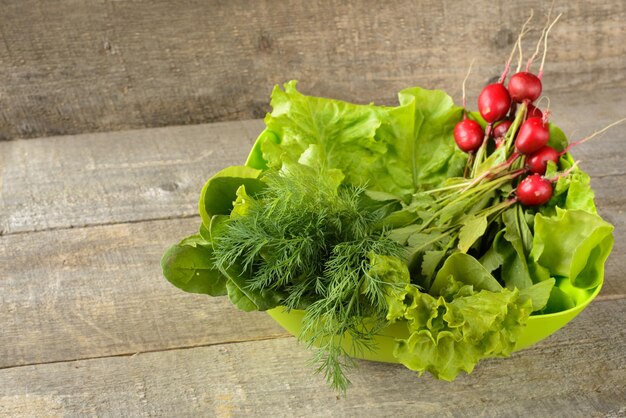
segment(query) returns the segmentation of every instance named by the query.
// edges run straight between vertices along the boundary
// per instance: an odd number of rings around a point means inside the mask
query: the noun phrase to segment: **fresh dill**
[[[254,291],[273,290],[286,294],[281,304],[287,309],[306,309],[302,330],[299,338],[310,346],[320,346],[314,357],[318,370],[334,388],[345,391],[349,383],[344,371],[353,364],[349,353],[373,348],[373,335],[384,325],[388,308],[385,298],[385,282],[369,272],[371,254],[401,257],[403,249],[401,245],[386,237],[378,222],[385,214],[362,203],[364,188],[344,185],[334,176],[326,175],[308,167],[292,165],[288,171],[270,172],[263,177],[267,187],[253,199],[247,199],[245,215],[231,217],[222,233],[217,237],[214,247],[215,264],[224,271],[236,264],[247,279],[247,288]],[[350,336],[352,343],[347,351],[345,342],[346,336]],[[371,323],[363,324],[364,317],[372,318]]]

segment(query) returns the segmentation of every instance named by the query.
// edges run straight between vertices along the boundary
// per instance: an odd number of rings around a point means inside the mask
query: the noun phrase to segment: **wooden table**
[[[562,330],[537,345],[507,358],[480,362],[474,373],[449,384],[426,375],[420,378],[402,366],[364,362],[351,375],[353,384],[346,398],[338,397],[308,365],[309,352],[263,313],[240,313],[226,299],[181,293],[162,278],[158,259],[168,245],[196,230],[200,220],[196,213],[196,201],[203,182],[221,167],[242,163],[252,142],[263,126],[260,120],[245,121],[0,142],[0,416],[412,416],[568,416],[626,416],[626,171],[626,127],[615,128],[602,138],[574,149],[575,156],[592,176],[599,210],[616,227],[614,252],[607,262],[604,290],[588,309]],[[552,97],[553,119],[574,140],[623,117],[626,101],[622,90]]]

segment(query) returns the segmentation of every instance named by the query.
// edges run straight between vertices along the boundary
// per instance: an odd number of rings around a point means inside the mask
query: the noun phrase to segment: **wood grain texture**
[[[297,2],[251,1],[85,0],[3,2],[0,17],[0,138],[7,139],[256,118],[265,114],[272,85],[299,78],[304,92],[361,102],[394,103],[397,90],[414,84],[458,92],[469,61],[476,57],[475,71],[467,87],[476,90],[500,71],[522,23],[532,8],[537,12],[536,27],[541,27],[548,3],[537,0],[512,2],[479,0],[466,5],[449,0],[405,0],[392,3],[350,0]],[[601,86],[624,89],[626,82],[625,2],[618,0],[596,2],[577,0],[557,3],[554,10],[565,14],[552,32],[545,83],[547,92],[590,90]],[[538,31],[529,35],[525,50],[532,51]]]
[[[263,128],[262,120],[151,129],[101,134],[91,134],[38,139],[27,141],[0,142],[0,235],[8,233],[194,215],[197,211],[197,203],[202,186],[211,175],[229,165],[243,164],[254,140]]]
[[[213,173],[226,166],[243,163],[253,141],[263,128],[262,120],[245,121],[71,136],[0,142],[0,235],[21,232],[194,215],[197,211],[196,204],[202,185]],[[582,161],[581,166],[592,175],[600,211],[626,208],[626,195],[617,192],[626,180],[626,130],[617,126],[601,138],[574,149],[574,155]],[[599,90],[593,93],[559,95],[552,98],[553,120],[573,139],[580,138],[623,117],[626,106],[626,94],[619,90]]]
[[[439,381],[427,375],[420,377],[402,366],[360,361],[358,369],[351,372],[353,384],[346,398],[340,398],[326,387],[321,377],[315,376],[307,362],[311,353],[291,338],[143,354],[135,356],[97,359],[0,370],[0,416],[37,416],[55,414],[66,416],[215,416],[219,417],[260,416],[379,416],[412,417],[426,416],[485,417],[617,417],[626,415],[626,329],[614,320],[626,316],[626,298],[594,303],[568,326],[545,341],[508,359],[493,359],[480,363],[473,374],[460,376],[454,383]]]
[[[227,299],[185,293],[173,287],[162,277],[159,261],[165,249],[184,236],[195,232],[200,223],[199,216],[189,219],[147,222],[14,235],[0,238],[0,368],[18,365],[132,353],[282,336],[287,334],[263,312],[245,313],[234,308]]]

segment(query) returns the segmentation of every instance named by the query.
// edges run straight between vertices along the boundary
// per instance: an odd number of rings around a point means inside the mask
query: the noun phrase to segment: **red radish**
[[[526,101],[531,102],[535,101],[541,94],[542,90],[542,84],[539,78],[530,72],[518,72],[509,79],[508,90],[512,100],[519,103]]]
[[[556,164],[558,162],[560,155],[555,149],[549,146],[545,146],[528,156],[526,160],[526,163],[531,172],[543,175],[546,171],[548,161],[552,161]]]
[[[478,98],[478,108],[481,115],[488,123],[492,123],[502,119],[506,116],[511,104],[511,100],[508,90],[500,83],[495,83],[487,86],[482,90]]]
[[[524,206],[539,206],[548,202],[553,195],[552,183],[547,179],[538,174],[532,174],[521,181],[517,188],[517,198]]]
[[[531,117],[522,124],[517,135],[515,146],[517,150],[520,154],[528,155],[533,153],[546,145],[549,139],[549,130],[547,125],[541,118],[535,117]]]
[[[532,104],[528,104],[527,111],[527,118],[534,117],[542,118],[543,116],[543,112]]]
[[[512,124],[512,120],[505,120],[500,123],[494,127],[493,132],[493,137],[496,139],[502,138],[505,136]]]
[[[480,125],[475,121],[468,118],[457,123],[454,129],[454,138],[459,148],[465,152],[474,152],[481,146],[484,137],[484,133]]]

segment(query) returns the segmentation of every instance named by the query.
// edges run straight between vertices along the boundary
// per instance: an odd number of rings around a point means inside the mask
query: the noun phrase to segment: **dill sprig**
[[[300,165],[290,165],[288,170],[267,173],[264,177],[267,187],[253,199],[248,199],[245,215],[232,217],[221,234],[215,239],[214,254],[216,265],[224,271],[236,264],[248,279],[246,285],[251,290],[260,291],[269,289],[279,291],[287,295],[281,303],[287,309],[306,309],[300,339],[310,345],[319,346],[313,358],[318,370],[334,388],[345,391],[349,383],[344,371],[354,364],[350,355],[374,347],[374,335],[384,325],[388,306],[385,299],[385,282],[370,272],[370,256],[374,254],[388,256],[401,256],[402,246],[387,237],[379,222],[384,214],[362,203],[364,187],[340,185],[335,176]],[[353,344],[344,344],[348,335]],[[364,318],[371,318],[367,324],[362,323]]]
[[[397,243],[381,236],[369,236],[358,240],[340,243],[334,246],[331,255],[326,263],[323,278],[326,285],[326,296],[314,302],[307,308],[300,337],[311,346],[315,343],[320,345],[312,360],[319,364],[317,371],[323,373],[328,383],[335,389],[345,391],[350,382],[343,371],[354,365],[351,355],[375,348],[374,335],[387,324],[385,319],[388,307],[385,298],[386,286],[391,286],[370,273],[370,266],[368,256],[373,254],[400,256],[402,249]],[[350,336],[350,344],[346,344],[346,336]],[[368,322],[364,323],[363,318],[368,318]]]

